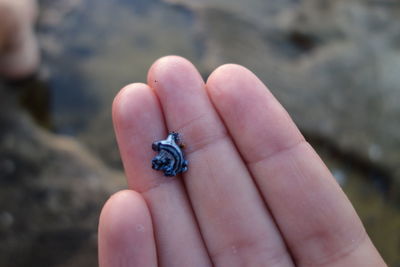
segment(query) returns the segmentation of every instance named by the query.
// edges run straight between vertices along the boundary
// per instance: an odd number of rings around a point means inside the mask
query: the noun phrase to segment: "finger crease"
[[[221,132],[220,134],[208,136],[201,139],[197,142],[190,145],[184,153],[188,156],[195,153],[203,150],[211,146],[215,146],[215,145],[224,141],[230,140],[230,139],[226,132]]]
[[[193,118],[192,118],[184,123],[179,127],[177,127],[176,131],[178,132],[182,132],[183,130],[184,129],[188,127],[194,123],[200,120],[206,116],[207,114],[208,113],[205,113],[201,114]]]
[[[254,160],[245,160],[246,165],[250,166],[252,165],[256,165],[259,163],[267,161],[284,153],[287,153],[298,148],[299,147],[304,145],[309,146],[309,144],[306,140],[302,138],[297,142],[291,145],[284,147],[273,152],[267,155]]]
[[[269,266],[273,266],[277,265],[289,256],[288,252],[280,247],[273,248],[265,246],[265,240],[261,239],[249,241],[239,241],[233,242],[210,254],[213,263],[217,265],[221,258],[228,256],[229,257],[235,256],[244,259],[246,255],[253,255],[252,260],[254,263],[257,254],[264,254],[260,260],[265,264]]]
[[[179,181],[181,176],[177,176],[179,177],[162,177],[155,182],[150,185],[146,187],[142,190],[138,190],[139,193],[143,194],[148,193],[162,186],[162,185],[166,185],[171,183]]]
[[[367,235],[364,229],[363,228],[357,239],[353,240],[347,243],[349,243],[349,245],[343,247],[339,247],[339,249],[329,254],[316,262],[315,261],[311,262],[305,261],[300,263],[305,266],[326,266],[334,263],[340,260],[345,258],[350,255],[366,240],[367,236]]]

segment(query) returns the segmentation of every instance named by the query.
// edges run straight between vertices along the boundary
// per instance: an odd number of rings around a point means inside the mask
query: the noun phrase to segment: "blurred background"
[[[400,266],[400,2],[396,0],[247,0],[42,0],[35,4],[33,0],[0,0],[0,106],[0,266],[97,266],[97,226],[100,209],[110,194],[126,186],[111,122],[111,102],[119,89],[130,82],[146,82],[146,71],[155,59],[168,54],[182,55],[192,61],[206,78],[214,68],[225,63],[239,63],[249,68],[261,78],[287,109],[308,140],[318,151],[354,205],[374,243],[390,266]]]

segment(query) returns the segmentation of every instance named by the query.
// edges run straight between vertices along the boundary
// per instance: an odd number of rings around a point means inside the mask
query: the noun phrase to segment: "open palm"
[[[113,115],[116,134],[128,182],[129,188],[112,196],[103,208],[99,228],[99,259],[101,267],[140,266],[322,266],[386,266],[368,237],[354,209],[324,164],[313,149],[305,140],[284,109],[260,80],[248,70],[240,66],[231,64],[221,66],[213,72],[205,83],[194,66],[185,59],[173,55],[157,60],[149,70],[147,84],[136,83],[126,86],[114,100]],[[184,151],[189,163],[188,171],[177,177],[165,177],[162,172],[151,170],[151,160],[155,154],[151,147],[152,142],[164,139],[170,130],[180,133],[186,146]]]

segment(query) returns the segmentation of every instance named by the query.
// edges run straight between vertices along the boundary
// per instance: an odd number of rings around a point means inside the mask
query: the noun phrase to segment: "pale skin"
[[[306,142],[286,111],[261,81],[251,72],[242,66],[231,64],[224,65],[216,69],[205,83],[196,69],[189,61],[177,56],[168,56],[158,60],[149,68],[147,84],[135,83],[124,87],[116,97],[113,104],[113,118],[116,134],[129,188],[113,195],[104,206],[100,217],[99,232],[99,263],[101,267],[142,266],[312,266],[386,266],[367,234],[353,207],[327,168],[311,146]],[[151,160],[155,153],[151,148],[152,142],[164,139],[170,130],[181,133],[186,146],[184,150],[189,163],[189,170],[179,177],[169,178],[151,168]]]

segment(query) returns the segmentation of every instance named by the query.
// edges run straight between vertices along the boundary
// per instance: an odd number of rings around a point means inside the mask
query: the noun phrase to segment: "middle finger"
[[[247,169],[211,103],[206,92],[202,78],[191,63],[181,57],[170,56],[161,59],[154,63],[149,72],[148,84],[157,92],[169,130],[181,133],[184,141],[187,145],[186,154],[189,161],[189,170],[184,175],[184,182],[209,253],[214,264],[224,266],[248,265],[253,266],[263,265],[286,266],[292,266],[293,264],[277,228],[256,187]]]

